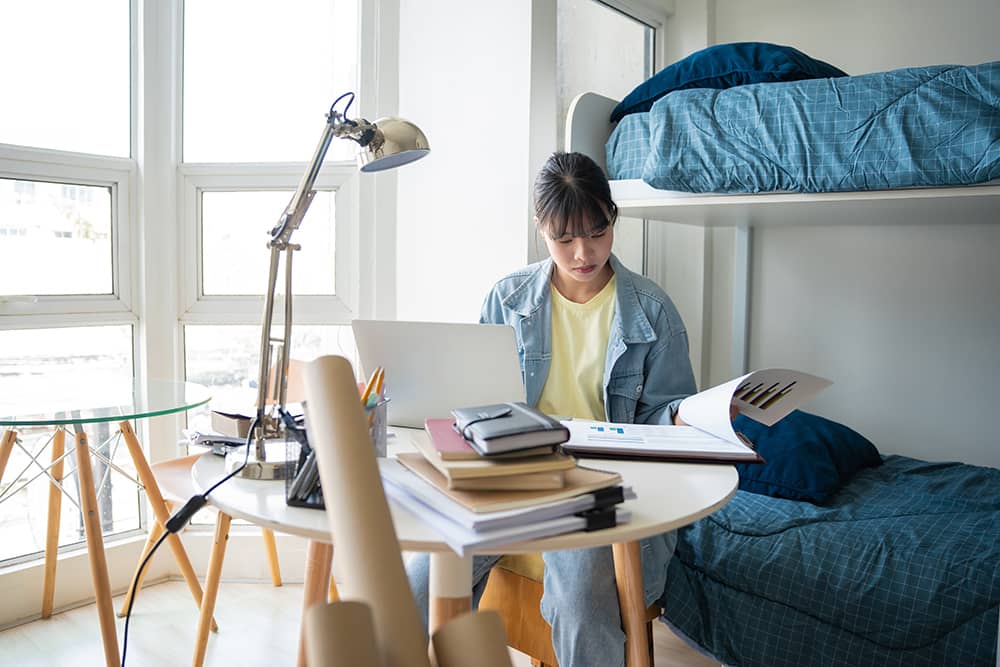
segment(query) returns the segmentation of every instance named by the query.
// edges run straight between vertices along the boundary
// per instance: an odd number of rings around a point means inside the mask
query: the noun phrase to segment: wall
[[[932,460],[954,459],[1000,467],[1000,451],[995,444],[992,391],[1000,366],[995,344],[1000,340],[1000,269],[994,261],[1000,244],[1000,230],[995,226],[935,225],[915,208],[912,227],[878,227],[862,217],[849,221],[853,226],[755,229],[752,241],[750,367],[786,365],[828,376],[836,383],[807,408],[849,424],[873,440],[884,453],[898,452]],[[701,41],[766,41],[789,44],[854,74],[935,63],[976,63],[1000,59],[994,28],[1000,24],[1000,2],[982,0],[942,3],[925,0],[854,0],[832,3],[773,0],[752,2],[678,0],[677,23],[685,21],[689,52]],[[708,232],[715,282],[709,285],[712,301],[707,381],[715,384],[730,376],[728,277],[732,269],[732,231],[718,230]],[[680,280],[668,288],[673,293],[684,286]]]
[[[430,156],[398,171],[396,318],[408,320],[477,321],[483,297],[496,279],[526,263],[528,210],[532,2],[499,3],[471,3],[458,0],[400,0],[400,114],[416,122],[426,132],[431,148]]]

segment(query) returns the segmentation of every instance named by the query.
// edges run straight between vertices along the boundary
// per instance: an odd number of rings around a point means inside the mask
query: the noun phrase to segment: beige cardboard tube
[[[338,561],[343,565],[344,581],[341,590],[342,598],[359,600],[368,604],[373,616],[378,653],[389,667],[429,667],[425,634],[405,573],[400,547],[393,528],[389,507],[383,490],[373,447],[351,364],[341,356],[323,356],[309,363],[305,372],[305,390],[307,401],[307,424],[311,445],[315,448],[330,530],[335,537]]]
[[[453,619],[432,635],[433,648],[438,667],[463,667],[473,663],[478,667],[511,667],[510,657],[506,644],[506,636],[501,618],[496,612],[490,611],[465,613]]]
[[[307,664],[318,667],[332,667],[338,665],[378,666],[383,664],[377,650],[374,624],[371,611],[367,604],[355,601],[315,604],[306,611],[304,620],[305,626]]]

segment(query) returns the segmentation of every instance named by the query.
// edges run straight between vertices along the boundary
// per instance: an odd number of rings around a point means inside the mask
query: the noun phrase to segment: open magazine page
[[[681,460],[755,461],[759,458],[752,449],[733,436],[734,441],[727,441],[691,426],[620,424],[573,419],[562,422],[570,430],[570,440],[562,446],[567,451],[578,456],[622,456],[637,455],[642,457]]]
[[[681,402],[678,414],[684,422],[729,442],[739,442],[739,438],[733,430],[729,412],[730,403],[744,415],[767,426],[771,426],[796,408],[814,397],[817,393],[831,384],[829,380],[794,370],[773,368],[755,371],[688,397]]]

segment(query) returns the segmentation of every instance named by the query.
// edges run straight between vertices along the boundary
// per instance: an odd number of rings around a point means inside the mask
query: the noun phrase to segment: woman
[[[552,415],[630,423],[673,423],[680,400],[696,391],[685,327],[669,297],[652,281],[627,269],[611,252],[617,212],[605,174],[589,157],[578,153],[553,153],[536,178],[534,190],[535,223],[551,257],[502,278],[485,298],[480,322],[511,324],[516,331],[527,402]],[[545,553],[544,593],[541,604],[542,616],[552,625],[554,646],[560,666],[621,665],[624,661],[624,635],[621,629],[611,547]],[[666,568],[676,542],[673,532],[641,541],[645,599],[651,605],[663,592]],[[428,570],[426,556],[413,558],[407,568],[419,606],[426,611]],[[500,556],[474,558],[474,601],[477,605],[490,569]]]

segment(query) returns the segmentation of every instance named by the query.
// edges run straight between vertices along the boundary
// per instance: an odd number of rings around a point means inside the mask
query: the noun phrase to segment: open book
[[[568,420],[562,423],[570,430],[570,440],[563,445],[564,451],[578,457],[615,458],[642,458],[685,461],[763,462],[747,438],[734,430],[730,413],[730,405],[746,416],[768,426],[772,425],[831,384],[829,380],[797,371],[785,369],[764,369],[750,373],[686,398],[680,404],[678,414],[688,426],[623,424],[577,420]]]

